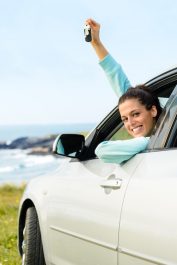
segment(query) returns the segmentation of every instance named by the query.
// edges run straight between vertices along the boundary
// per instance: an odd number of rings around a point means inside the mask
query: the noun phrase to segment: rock
[[[54,141],[56,137],[57,136],[47,136],[45,137],[25,137],[19,138],[11,142],[8,146],[9,149],[26,149],[36,147],[48,147],[52,146]]]
[[[5,142],[0,142],[0,149],[29,149],[29,154],[39,154],[41,155],[52,154],[52,148],[54,141],[55,140],[57,136],[55,135],[49,135],[51,136],[39,137],[24,137],[18,138],[13,141],[9,144],[8,144]]]
[[[8,147],[7,143],[5,142],[0,142],[0,149],[7,149]]]

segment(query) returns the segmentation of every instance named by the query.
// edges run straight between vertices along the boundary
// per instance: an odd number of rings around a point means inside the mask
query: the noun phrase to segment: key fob
[[[90,25],[85,25],[84,27],[84,31],[85,41],[87,42],[91,42],[92,38],[91,34],[91,30]]]

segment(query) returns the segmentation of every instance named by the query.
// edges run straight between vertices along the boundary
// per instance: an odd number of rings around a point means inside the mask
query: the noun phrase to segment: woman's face
[[[140,103],[138,99],[132,98],[134,99],[128,99],[119,105],[119,111],[123,122],[126,129],[131,136],[136,137],[144,136],[148,136],[150,135],[155,124],[155,118],[157,115],[157,110],[155,106],[154,106],[149,110],[147,110],[145,106]]]

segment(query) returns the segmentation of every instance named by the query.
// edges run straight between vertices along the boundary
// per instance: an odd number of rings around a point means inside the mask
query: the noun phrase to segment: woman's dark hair
[[[134,98],[138,100],[142,105],[144,105],[147,110],[149,110],[153,107],[151,106],[156,106],[157,112],[156,121],[157,121],[162,111],[162,108],[159,101],[158,97],[155,95],[150,91],[148,89],[145,85],[137,85],[139,86],[131,87],[120,97],[118,104],[118,106],[125,101],[125,100]]]

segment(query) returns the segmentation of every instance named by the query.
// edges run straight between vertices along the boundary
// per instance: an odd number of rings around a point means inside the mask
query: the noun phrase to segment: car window
[[[157,149],[160,150],[160,149],[176,147],[176,137],[177,131],[173,128],[175,128],[177,111],[177,98],[176,94],[177,90],[177,85],[176,87],[170,96],[169,100],[168,100],[162,113],[157,123],[156,129],[151,137],[151,139],[150,143],[148,147],[149,150]],[[172,143],[175,142],[175,145]]]
[[[124,140],[131,139],[132,137],[127,131],[123,125],[122,127],[115,132],[110,139],[111,141],[120,140]]]
[[[110,140],[113,141],[120,140],[124,140],[132,138],[125,129],[121,120],[121,118],[118,111],[117,110],[117,105],[105,118],[88,136],[86,139],[86,144],[85,142],[87,148],[84,155],[84,159],[93,158],[95,157],[95,150],[99,143]],[[154,85],[155,88],[152,87],[153,91],[157,94],[159,95],[161,106],[166,108],[166,103],[168,106],[168,100],[176,85],[176,78],[175,81],[171,83],[167,80],[168,81],[167,85],[166,83],[161,85],[159,83]],[[157,141],[156,132],[163,119],[163,118],[162,114],[161,116],[157,123],[158,123],[150,140],[150,142],[148,146],[148,150],[154,150],[154,148],[159,148],[159,146],[162,148],[160,144],[158,142],[156,146]],[[160,141],[162,137],[158,137]]]
[[[169,140],[169,142],[171,147],[172,147],[176,148],[177,146],[177,115],[176,118],[174,125],[172,129],[171,136],[171,144]]]
[[[168,98],[160,97],[159,96],[159,100],[162,108],[164,108],[168,100]]]
[[[170,131],[166,146],[164,147],[169,148],[176,148],[177,146],[177,113],[176,113],[173,124]]]

